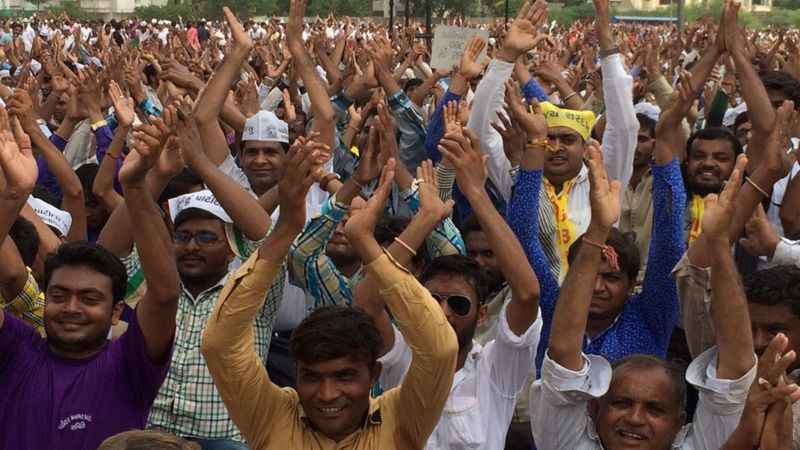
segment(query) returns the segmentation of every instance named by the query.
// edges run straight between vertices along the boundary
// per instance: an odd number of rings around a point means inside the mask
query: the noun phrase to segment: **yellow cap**
[[[549,102],[540,103],[541,109],[546,118],[548,127],[567,127],[577,132],[585,141],[589,136],[596,119],[593,111],[580,111],[560,108]]]

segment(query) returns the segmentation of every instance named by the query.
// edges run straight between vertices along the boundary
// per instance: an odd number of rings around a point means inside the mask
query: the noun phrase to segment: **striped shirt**
[[[335,194],[322,206],[319,215],[307,223],[303,231],[295,240],[290,251],[290,262],[293,272],[304,285],[314,300],[313,308],[329,305],[351,305],[353,288],[360,278],[361,270],[349,278],[342,274],[325,251],[326,246],[337,226],[347,213],[349,206],[336,202]],[[436,227],[426,241],[431,258],[445,255],[465,253],[465,246],[460,233],[449,217]],[[415,180],[411,187],[402,191],[400,195],[414,214],[420,209],[418,182]]]

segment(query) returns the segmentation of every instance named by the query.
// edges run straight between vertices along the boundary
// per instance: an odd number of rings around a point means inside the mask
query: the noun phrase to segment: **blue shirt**
[[[671,334],[679,313],[679,304],[675,281],[670,275],[671,270],[678,262],[685,249],[682,226],[683,210],[686,195],[678,161],[674,160],[664,166],[652,166],[653,180],[653,231],[650,244],[650,253],[641,292],[631,295],[614,323],[607,329],[590,340],[587,334],[584,338],[583,351],[588,354],[601,355],[613,361],[635,353],[642,353],[665,357]],[[537,374],[540,369],[549,340],[549,335],[559,291],[557,281],[547,265],[547,261],[538,239],[538,201],[542,178],[542,170],[532,171],[520,170],[506,215],[508,223],[519,239],[538,278],[540,286],[540,304],[544,325],[536,360]]]

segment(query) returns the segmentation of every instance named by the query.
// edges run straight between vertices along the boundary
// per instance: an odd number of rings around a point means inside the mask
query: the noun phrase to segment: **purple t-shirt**
[[[104,439],[121,432],[133,429],[144,428],[149,410],[168,370],[170,357],[161,365],[154,365],[146,356],[143,336],[134,313],[127,330],[118,340],[108,343],[100,353],[85,359],[69,359],[54,354],[35,329],[9,314],[5,314],[3,326],[0,330],[0,407],[4,412],[0,425],[0,450],[81,450],[95,450]]]

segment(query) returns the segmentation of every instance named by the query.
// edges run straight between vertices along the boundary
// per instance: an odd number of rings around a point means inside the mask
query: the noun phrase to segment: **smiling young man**
[[[47,338],[43,339],[36,330],[0,309],[0,404],[11,406],[0,426],[0,449],[95,449],[106,437],[134,428],[142,428],[155,395],[167,372],[174,333],[178,291],[178,278],[168,234],[144,179],[156,160],[142,156],[125,164],[119,176],[125,190],[131,222],[139,224],[133,230],[133,238],[140,250],[142,267],[150,288],[138,304],[126,333],[116,341],[108,341],[110,328],[120,319],[127,278],[123,263],[107,250],[93,243],[75,242],[62,245],[45,260],[45,299],[44,320]],[[6,131],[0,142],[0,161],[8,186],[0,195],[0,237],[7,234],[6,222],[15,218],[26,199],[36,177],[35,161],[30,153],[30,142],[17,122],[17,145]],[[8,130],[8,120],[4,110],[0,110],[0,127]]]
[[[280,203],[284,212],[258,252],[232,276],[222,293],[204,334],[202,348],[211,373],[231,415],[254,450],[277,448],[331,449],[420,448],[433,428],[447,397],[456,361],[456,338],[441,309],[411,274],[386,255],[372,234],[390,191],[394,173],[394,160],[390,159],[378,188],[365,207],[355,212],[347,224],[346,235],[366,266],[365,272],[375,277],[381,292],[414,350],[413,361],[404,385],[375,399],[369,397],[382,368],[376,361],[381,342],[380,336],[370,317],[362,309],[336,306],[318,308],[298,326],[292,336],[290,346],[296,364],[297,390],[278,387],[271,382],[265,368],[254,359],[252,321],[273,278],[282,264],[295,237],[302,230],[305,220],[303,203],[310,184],[315,154],[298,146],[290,151],[279,187]]]
[[[601,263],[615,265],[615,255],[607,246],[590,244],[604,242],[619,215],[618,195],[621,185],[608,182],[599,148],[589,152],[590,162],[592,217],[583,245],[578,252],[560,294],[541,378],[534,383],[531,394],[532,427],[537,447],[542,450],[570,449],[587,450],[638,448],[652,450],[720,448],[737,427],[750,386],[756,378],[756,359],[751,350],[752,339],[742,286],[729,248],[728,235],[734,202],[741,178],[738,173],[717,202],[716,196],[707,200],[703,224],[707,231],[713,277],[714,305],[713,322],[722,330],[717,336],[717,346],[698,356],[686,371],[686,379],[702,392],[693,424],[685,427],[685,389],[680,373],[672,364],[650,355],[633,354],[611,364],[603,356],[583,354],[582,349],[591,302],[587,301],[596,277],[584,269]]]

